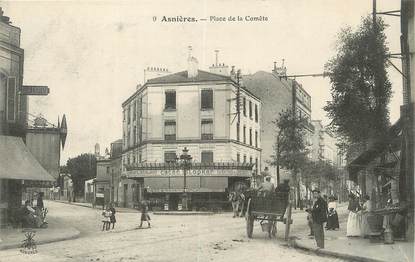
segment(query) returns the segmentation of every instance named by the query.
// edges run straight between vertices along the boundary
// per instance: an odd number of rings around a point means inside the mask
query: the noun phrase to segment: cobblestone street
[[[206,216],[152,216],[153,228],[137,229],[139,218],[138,213],[117,213],[116,231],[101,232],[100,211],[88,208],[48,201],[46,204],[50,211],[49,215],[51,220],[60,220],[63,225],[76,227],[81,233],[80,237],[76,239],[41,245],[38,246],[38,254],[32,255],[21,254],[18,249],[0,251],[0,261],[240,261],[242,257],[244,261],[293,261],[337,261],[332,258],[319,257],[284,246],[283,235],[283,230],[278,232],[278,239],[269,240],[265,233],[261,232],[259,224],[255,226],[253,239],[247,239],[245,232],[245,218],[232,218],[230,213]],[[294,213],[293,235],[306,231],[305,218],[305,213]]]

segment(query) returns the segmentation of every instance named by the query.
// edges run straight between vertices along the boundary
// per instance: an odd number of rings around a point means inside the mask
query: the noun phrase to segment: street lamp
[[[186,146],[183,150],[183,153],[180,155],[181,165],[183,169],[184,181],[183,189],[182,202],[182,206],[183,210],[188,210],[187,188],[186,181],[186,172],[188,167],[190,167],[192,158],[192,156],[188,154],[189,151]]]

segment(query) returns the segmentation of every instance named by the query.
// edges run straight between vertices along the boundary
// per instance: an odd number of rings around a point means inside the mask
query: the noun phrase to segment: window
[[[240,163],[240,155],[241,154],[237,153],[237,163]]]
[[[174,121],[165,121],[165,140],[176,140],[176,122]]]
[[[211,119],[201,120],[201,139],[204,140],[212,140],[213,138],[213,120]]]
[[[138,128],[139,128],[138,135],[138,140],[140,144],[142,141],[142,125],[140,124]]]
[[[134,101],[133,106],[133,121],[137,120],[136,119],[137,111],[137,103],[138,102]]]
[[[238,122],[236,125],[237,130],[236,128],[236,137],[237,141],[240,141],[240,125]]]
[[[202,90],[201,93],[201,109],[204,110],[209,109],[213,109],[213,90]]]
[[[252,164],[253,162],[253,160],[252,155],[249,160],[249,163]]]
[[[245,154],[243,157],[243,163],[246,163],[247,158]]]
[[[123,113],[123,120],[125,123],[126,119],[126,111],[124,108]]]
[[[244,125],[243,130],[243,143],[246,143],[246,128]]]
[[[133,128],[133,144],[136,145],[137,143],[137,128],[135,125]]]
[[[106,167],[106,173],[109,174],[110,172],[109,173],[110,167]]]
[[[10,121],[15,121],[16,119],[16,108],[15,110],[16,102],[16,78],[12,77],[10,77],[8,78],[7,87],[7,120]]]
[[[246,99],[244,96],[243,101],[243,115],[246,116]]]
[[[211,151],[202,151],[201,156],[201,162],[204,163],[212,163],[213,161],[213,152]]]
[[[142,161],[142,155],[140,153],[138,157],[138,162],[141,163]]]
[[[166,151],[164,154],[164,161],[167,163],[172,163],[177,161],[176,156],[177,158],[176,153],[175,151]]]
[[[258,147],[258,131],[255,131],[255,147]]]
[[[131,107],[129,104],[127,111],[127,123],[130,124],[130,119],[131,121],[130,116],[130,107]]]
[[[131,134],[130,129],[128,129],[127,134],[127,145],[129,148],[130,144],[130,136]]]
[[[253,146],[252,145],[252,130],[250,127],[249,132],[249,145]]]
[[[176,92],[174,91],[166,91],[165,94],[165,110],[175,110],[176,108]]]
[[[133,164],[136,163],[136,157],[137,156],[133,155],[133,163],[132,161]]]
[[[140,119],[142,116],[142,97],[140,97],[138,107],[138,115]]]
[[[254,111],[255,115],[255,122],[258,122],[258,107],[256,103],[255,105],[255,113]]]
[[[253,102],[249,101],[249,118],[252,119],[252,103]]]
[[[259,162],[258,164],[258,158],[255,158],[255,164],[256,170],[255,168],[256,174],[258,174],[259,166],[258,167]]]

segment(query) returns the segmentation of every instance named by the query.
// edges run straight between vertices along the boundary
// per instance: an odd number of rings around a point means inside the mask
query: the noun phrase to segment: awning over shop
[[[20,137],[4,136],[0,136],[0,179],[14,179],[23,180],[46,181],[55,181],[55,178],[48,173],[39,163],[29,151],[25,145]]]
[[[378,157],[388,149],[389,145],[393,144],[393,143],[399,135],[401,128],[401,119],[400,119],[392,126],[391,126],[386,137],[381,138],[375,141],[373,145],[366,151],[364,152],[351,162],[348,166],[349,175],[349,179],[357,183],[357,178],[358,172],[365,168],[368,164]]]

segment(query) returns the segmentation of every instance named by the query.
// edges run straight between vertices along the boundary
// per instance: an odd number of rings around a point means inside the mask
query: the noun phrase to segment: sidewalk
[[[61,203],[73,205],[90,208],[93,208],[91,203],[74,202],[70,202],[62,200],[47,200],[49,201],[53,201]],[[124,213],[137,213],[138,211],[138,210],[131,208],[115,207],[117,212]],[[102,210],[102,206],[101,205],[97,205],[95,208],[95,209]]]
[[[349,259],[354,261],[377,262],[381,261],[396,262],[412,262],[414,255],[414,243],[399,241],[395,241],[395,244],[389,245],[381,243],[371,243],[369,239],[365,239],[357,237],[355,238],[350,238],[346,237],[346,222],[340,222],[340,231],[325,231],[325,249],[317,249],[314,238],[305,237],[292,239],[292,243],[294,247],[314,252],[318,254],[332,256],[340,258]]]
[[[80,233],[77,229],[68,226],[61,223],[58,220],[50,218],[52,219],[48,219],[48,228],[39,228],[33,229],[35,232],[34,240],[35,240],[37,245],[42,244],[73,239],[79,237]],[[12,229],[0,229],[0,250],[10,249],[15,248],[19,248],[26,237],[24,232],[22,232],[22,228],[16,229],[10,228]]]

